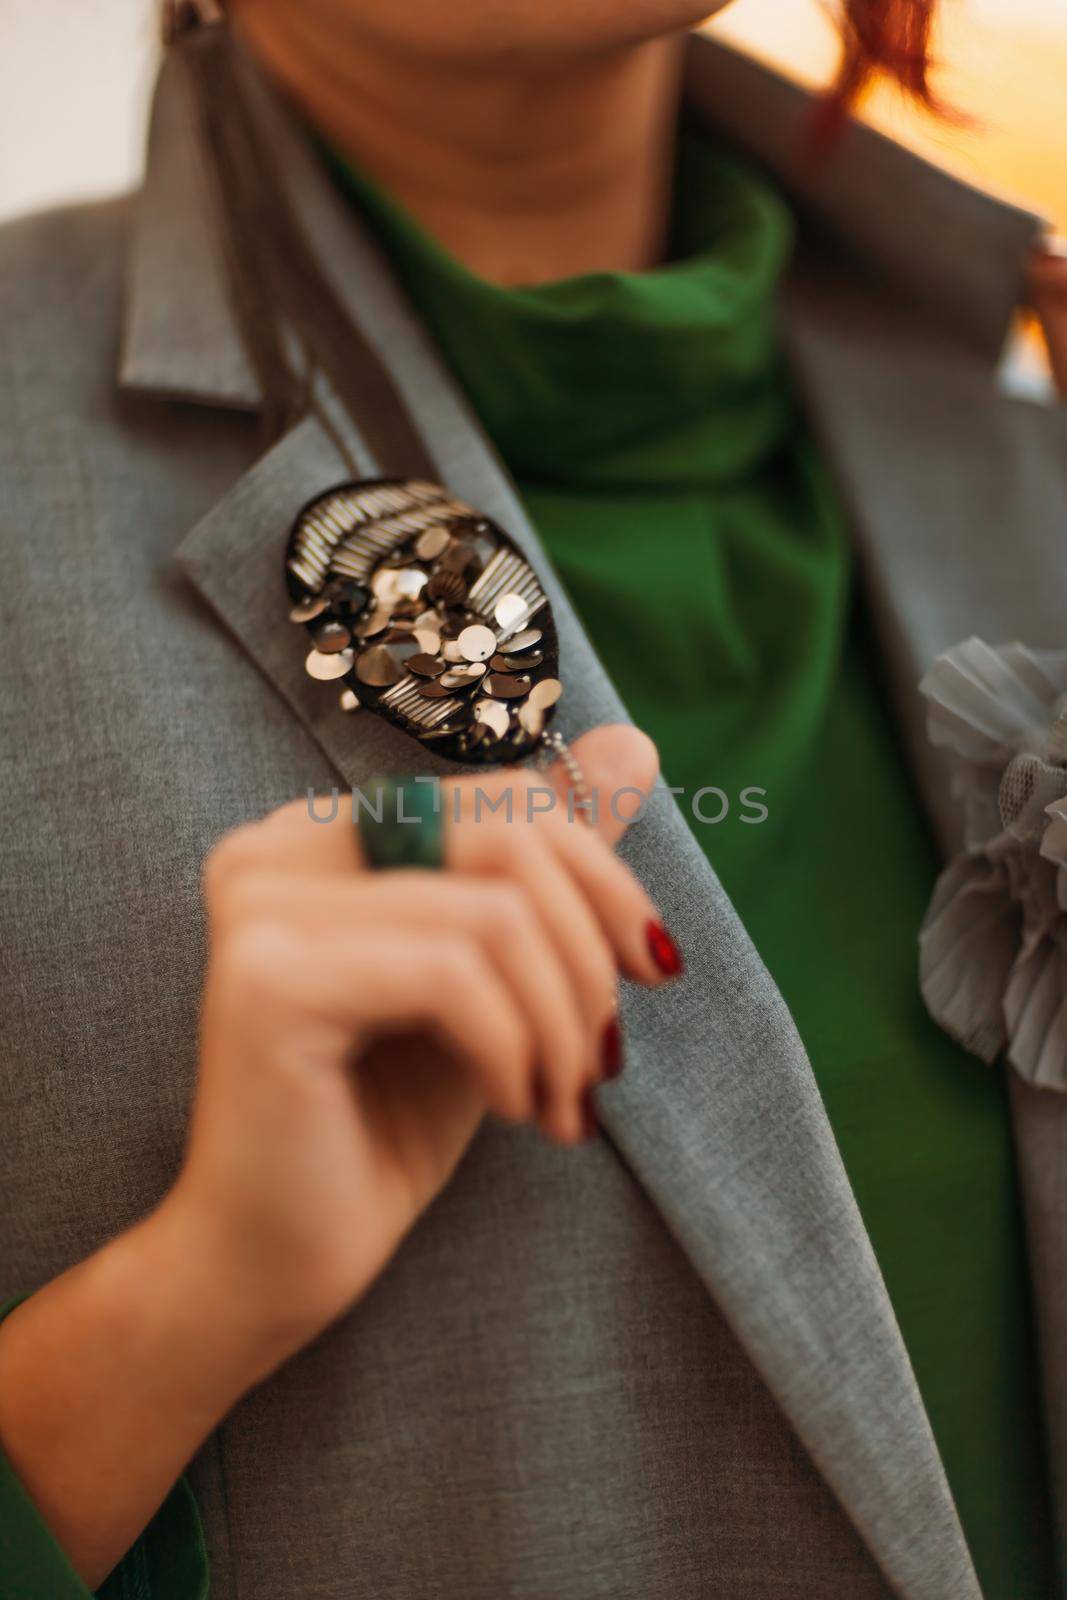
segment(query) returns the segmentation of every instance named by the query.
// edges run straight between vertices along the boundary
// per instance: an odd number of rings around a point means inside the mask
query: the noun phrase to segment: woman
[[[223,26],[189,33],[167,63],[127,285],[121,405],[107,384],[119,206],[13,227],[4,243],[14,374],[4,399],[14,767],[7,807],[29,903],[6,919],[8,1293],[26,1296],[0,1326],[4,1594],[199,1596],[332,1595],[994,1597],[1053,1596],[1052,1525],[1005,1094],[920,1009],[913,946],[936,867],[891,726],[839,494],[870,436],[854,419],[881,426],[890,519],[908,529],[908,451],[936,448],[919,541],[951,525],[929,488],[943,474],[963,504],[982,475],[968,425],[994,406],[990,365],[1032,219],[996,209],[1004,273],[968,257],[950,294],[942,239],[874,240],[874,299],[833,243],[795,287],[801,371],[837,373],[823,427],[842,447],[836,486],[796,399],[775,329],[793,229],[785,200],[710,124],[734,97],[769,96],[784,120],[751,118],[767,153],[811,122],[797,97],[709,46],[691,51],[689,120],[678,130],[685,34],[705,9],[689,0],[513,7],[243,0]],[[620,725],[618,694],[653,739],[686,815],[659,800],[634,831],[633,872],[611,853],[628,811],[605,807],[594,830],[524,801],[536,779],[504,771],[480,787],[520,797],[516,817],[476,811],[476,778],[445,778],[445,833],[420,872],[380,872],[367,827],[319,826],[298,794],[433,759],[367,715],[345,720],[307,679],[276,603],[287,531],[302,504],[346,477],[413,475],[417,459],[520,540],[553,600],[581,780],[601,794],[651,791],[658,763],[648,738]],[[853,4],[840,95],[883,68],[926,101],[927,4]],[[863,243],[870,219],[856,163],[890,160],[939,206],[969,222],[985,202],[852,129],[809,188],[815,200],[844,172]],[[217,836],[205,873],[208,953],[197,1065],[197,866]],[[285,354],[286,324],[333,389],[324,401]],[[1040,253],[1034,278],[1054,332],[1063,273]],[[28,666],[46,616],[63,616],[61,659]],[[1049,514],[1051,476],[1012,482],[1037,519]],[[265,74],[324,148],[314,155],[265,87]],[[627,1072],[614,994],[620,976],[650,990],[626,995]],[[519,484],[520,509],[471,417],[471,407]],[[260,410],[279,442],[263,458],[248,410]],[[1038,632],[1059,598],[1027,593]]]

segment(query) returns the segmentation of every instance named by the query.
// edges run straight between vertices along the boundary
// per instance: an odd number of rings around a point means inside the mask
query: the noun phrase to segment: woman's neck
[[[479,275],[505,285],[533,284],[596,271],[644,270],[662,260],[668,226],[683,40],[672,37],[563,66],[470,72],[419,59],[398,60],[369,48],[349,49],[292,21],[293,7],[261,1],[236,8],[239,31],[252,51],[323,136],[344,156],[393,194],[443,245]]]

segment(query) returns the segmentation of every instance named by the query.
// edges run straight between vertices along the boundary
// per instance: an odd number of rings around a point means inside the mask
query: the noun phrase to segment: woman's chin
[[[376,0],[346,0],[352,25],[364,36],[425,59],[492,65],[522,59],[532,63],[628,46],[689,31],[728,5],[731,0],[506,0],[424,0],[415,17],[404,6],[383,11]],[[291,0],[270,0],[281,10]],[[330,14],[335,25],[337,11]],[[311,0],[312,8],[322,0]]]

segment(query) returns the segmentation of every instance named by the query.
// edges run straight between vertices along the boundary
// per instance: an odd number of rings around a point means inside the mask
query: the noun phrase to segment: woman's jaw
[[[374,0],[228,0],[235,31],[325,140],[400,200],[445,247],[485,278],[506,284],[531,284],[595,271],[642,270],[660,260],[666,239],[684,41],[692,26],[708,15],[708,0],[421,0],[417,8]]]
[[[370,48],[414,59],[478,68],[528,65],[536,70],[690,31],[726,6],[730,0],[420,0],[417,5],[396,4],[391,0],[227,0],[227,9],[246,24],[280,28],[332,43],[333,49]]]

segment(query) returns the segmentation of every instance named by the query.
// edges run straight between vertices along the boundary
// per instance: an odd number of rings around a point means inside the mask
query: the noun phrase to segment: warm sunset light
[[[938,82],[944,96],[974,119],[974,127],[940,126],[902,106],[899,95],[883,91],[873,94],[865,111],[876,124],[964,176],[1036,207],[1067,232],[1067,129],[1062,116],[1067,79],[1067,3],[1063,0],[945,0],[937,52],[943,64]],[[742,0],[711,28],[808,83],[825,83],[832,70],[836,45],[832,26],[823,7],[810,0]]]
[[[75,0],[51,0],[47,9],[21,4],[0,65],[0,217],[72,195],[119,188],[136,180],[141,150],[141,126],[151,78],[154,36],[149,0],[100,0],[90,9]],[[867,111],[879,124],[960,173],[1038,207],[1067,232],[1067,134],[1063,121],[1063,93],[1067,80],[1067,0],[943,0],[939,50],[943,92],[976,119],[975,128],[940,127],[902,107],[897,95],[875,94]],[[812,84],[825,84],[833,70],[837,39],[827,9],[819,0],[739,0],[710,25],[715,32]],[[53,49],[57,33],[66,41],[62,53]]]

